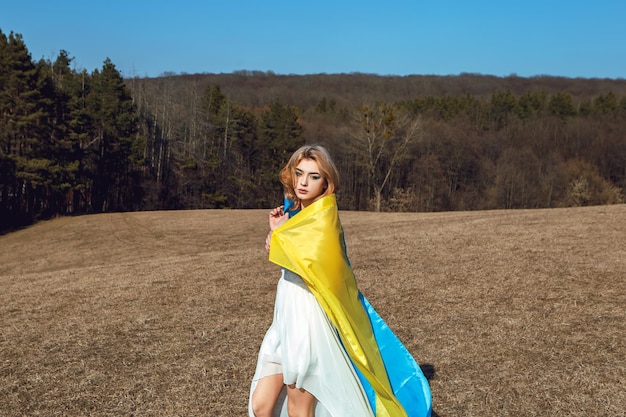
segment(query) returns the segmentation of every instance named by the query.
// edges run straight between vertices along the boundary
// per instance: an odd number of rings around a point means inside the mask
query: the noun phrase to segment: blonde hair
[[[283,186],[285,196],[296,203],[296,208],[300,208],[300,201],[296,196],[294,187],[296,171],[296,168],[303,159],[313,160],[317,163],[322,177],[326,182],[326,188],[322,196],[330,195],[338,191],[339,187],[339,176],[338,171],[328,151],[323,146],[317,145],[305,145],[295,151],[286,165],[279,173],[279,178]]]

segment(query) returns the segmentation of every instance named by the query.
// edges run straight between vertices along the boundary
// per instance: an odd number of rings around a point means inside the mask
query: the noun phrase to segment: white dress
[[[347,354],[341,345],[337,332],[330,322],[314,296],[300,277],[292,272],[282,268],[282,275],[277,288],[273,322],[266,334],[260,348],[256,369],[251,386],[249,405],[249,416],[254,417],[251,405],[252,394],[259,380],[264,377],[282,373],[285,385],[295,384],[296,388],[303,388],[316,398],[315,417],[374,417],[362,386]],[[274,412],[275,417],[287,417],[286,398],[286,391],[284,387]]]

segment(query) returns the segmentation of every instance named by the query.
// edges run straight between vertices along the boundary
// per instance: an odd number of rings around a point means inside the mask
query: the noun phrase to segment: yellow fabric
[[[358,291],[354,275],[345,252],[342,227],[338,215],[335,194],[321,198],[275,229],[271,237],[269,257],[270,261],[299,275],[306,283],[337,330],[348,354],[354,363],[371,384],[376,394],[376,417],[407,417],[406,412],[393,393],[367,314],[358,297]]]

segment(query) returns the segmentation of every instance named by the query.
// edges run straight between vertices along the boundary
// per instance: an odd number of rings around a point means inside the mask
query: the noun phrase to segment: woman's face
[[[296,195],[300,200],[303,208],[320,198],[326,188],[326,180],[321,176],[319,167],[316,161],[309,159],[302,159],[297,166],[295,172],[295,182],[294,187]]]

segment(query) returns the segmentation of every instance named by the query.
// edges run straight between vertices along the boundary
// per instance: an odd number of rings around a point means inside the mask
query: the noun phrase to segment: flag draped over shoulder
[[[307,285],[338,332],[342,343],[358,372],[368,396],[373,396],[370,401],[377,417],[420,417],[429,416],[431,411],[431,393],[426,379],[414,359],[359,291],[345,249],[342,226],[339,219],[335,195],[328,195],[314,202],[274,230],[271,238],[269,260],[299,275]]]

